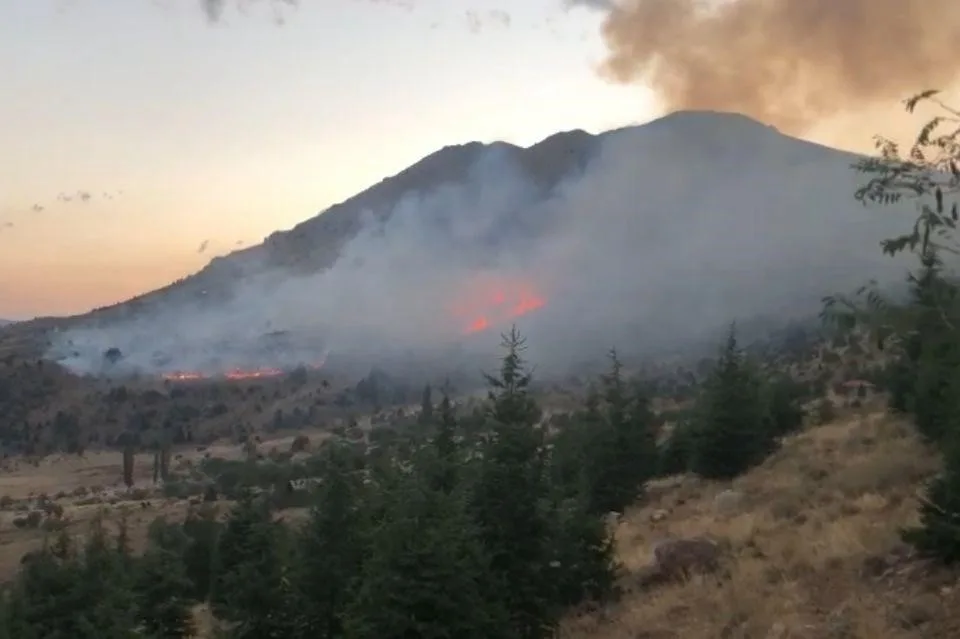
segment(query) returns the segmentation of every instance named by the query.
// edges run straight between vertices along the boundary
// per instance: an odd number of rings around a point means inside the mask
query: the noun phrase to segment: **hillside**
[[[918,441],[909,425],[880,410],[856,410],[786,441],[780,451],[760,467],[729,483],[703,481],[693,477],[674,477],[650,483],[648,503],[628,510],[616,527],[618,549],[625,566],[623,582],[629,594],[599,614],[585,614],[569,618],[560,636],[566,639],[619,639],[623,637],[670,639],[845,637],[860,639],[949,638],[960,634],[960,588],[956,588],[957,574],[920,559],[899,539],[900,529],[917,524],[918,492],[940,466],[934,453]],[[688,538],[698,536],[725,540],[730,546],[723,579],[701,577],[649,591],[638,584],[657,541],[671,537]]]
[[[359,375],[377,365],[409,370],[416,364],[441,377],[450,367],[475,370],[489,365],[493,340],[471,338],[476,326],[493,334],[517,320],[536,346],[542,374],[562,375],[612,346],[628,345],[639,355],[714,339],[727,323],[763,315],[771,325],[816,313],[822,295],[853,288],[872,277],[885,282],[902,282],[903,264],[876,251],[879,240],[902,231],[902,219],[864,209],[851,198],[860,178],[849,168],[854,156],[783,135],[742,115],[684,111],[647,124],[593,135],[578,131],[558,134],[526,149],[503,143],[451,146],[286,232],[278,232],[261,245],[225,256],[186,280],[119,306],[70,320],[70,329],[54,336],[50,354],[75,372],[99,372],[104,351],[119,348],[128,369],[154,375],[172,369],[218,372],[228,368],[265,366],[287,368],[323,360]],[[283,332],[295,346],[287,354],[267,353],[258,345]]]

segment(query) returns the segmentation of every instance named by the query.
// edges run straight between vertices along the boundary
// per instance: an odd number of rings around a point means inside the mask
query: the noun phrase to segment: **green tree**
[[[232,623],[231,637],[238,639],[253,639],[290,636],[288,594],[286,587],[286,571],[287,563],[280,524],[274,522],[267,501],[255,498],[249,491],[245,491],[230,513],[219,538],[215,566],[211,601],[218,616]]]
[[[182,527],[182,531],[187,540],[183,555],[186,576],[193,585],[192,596],[199,601],[207,600],[211,593],[213,583],[217,551],[222,525],[218,520],[216,509],[207,503],[199,508],[190,510],[184,520]]]
[[[539,408],[529,392],[530,376],[521,357],[526,344],[515,327],[503,339],[504,354],[499,376],[486,376],[490,386],[489,433],[482,447],[478,476],[471,500],[483,543],[490,557],[492,571],[498,581],[498,590],[511,619],[511,627],[515,629],[520,639],[535,639],[545,636],[557,621],[549,567],[551,559],[549,510],[545,507],[550,493],[546,467],[543,433],[536,425],[540,415]]]
[[[511,638],[509,619],[494,592],[493,584],[478,532],[467,511],[465,495],[462,491],[449,493],[430,487],[430,479],[414,473],[404,477],[395,489],[385,519],[372,535],[370,554],[355,598],[347,611],[344,636],[350,639],[466,639]],[[418,455],[434,455],[434,451],[427,449]]]
[[[137,600],[138,616],[145,635],[153,639],[179,639],[190,636],[195,631],[191,611],[193,585],[187,576],[182,558],[173,551],[162,547],[154,546],[149,548],[137,562],[134,587]]]
[[[766,431],[775,437],[784,436],[795,432],[800,429],[803,423],[804,412],[800,402],[802,387],[787,375],[775,375],[765,381],[762,386],[763,417],[766,424]]]
[[[122,456],[122,475],[124,484],[129,488],[133,487],[134,481],[134,449],[132,445],[128,444],[124,446]]]
[[[645,481],[655,474],[657,461],[656,440],[654,431],[656,418],[650,407],[649,400],[639,385],[629,386],[623,376],[622,365],[614,349],[610,353],[611,368],[609,372],[601,377],[603,399],[600,422],[595,427],[587,444],[588,458],[585,462],[588,474],[588,509],[596,515],[621,510],[639,498]]]
[[[430,461],[431,466],[427,471],[431,487],[438,490],[448,493],[452,492],[463,479],[463,471],[465,463],[458,440],[459,425],[449,395],[445,392],[439,405],[436,432],[430,443],[435,454]]]
[[[960,253],[956,232],[960,213],[956,199],[960,186],[960,112],[940,101],[938,91],[927,90],[904,101],[909,113],[921,102],[934,103],[942,112],[922,127],[914,143],[903,156],[897,143],[879,137],[880,157],[864,159],[857,168],[871,177],[855,194],[859,201],[899,205],[911,199],[919,212],[909,232],[882,242],[883,253],[894,255],[908,250],[919,258],[920,272],[910,276],[912,295],[907,304],[892,303],[873,286],[864,287],[851,298],[839,295],[826,298],[822,318],[831,326],[842,330],[863,329],[870,333],[880,347],[891,347],[898,360],[894,370],[893,407],[912,415],[921,434],[942,447],[944,462],[941,474],[930,484],[921,511],[921,526],[904,531],[903,537],[925,554],[952,564],[960,560],[960,454],[960,402],[956,400],[960,381],[960,307],[956,277],[944,274],[940,255]]]
[[[730,479],[742,473],[772,451],[775,439],[764,424],[758,376],[737,343],[735,327],[731,327],[727,340],[713,371],[705,382],[703,391],[697,402],[697,413],[691,445],[690,469],[703,477],[717,479]]]
[[[432,401],[432,390],[430,385],[426,385],[423,390],[421,401],[420,412],[418,416],[418,420],[421,425],[428,425],[433,423],[434,415],[434,407]]]
[[[618,566],[615,543],[605,522],[589,510],[587,495],[582,494],[574,497],[561,499],[552,512],[552,537],[551,541],[552,559],[548,566],[552,569],[553,598],[561,610],[587,600],[604,602],[617,593],[616,578]]]
[[[334,445],[326,449],[325,464],[320,483],[314,495],[309,520],[297,535],[295,567],[291,574],[297,605],[300,611],[299,636],[306,638],[331,639],[343,636],[342,618],[346,605],[350,600],[356,580],[362,568],[367,547],[364,527],[366,522],[361,508],[362,484],[352,465],[352,458],[345,448]]]

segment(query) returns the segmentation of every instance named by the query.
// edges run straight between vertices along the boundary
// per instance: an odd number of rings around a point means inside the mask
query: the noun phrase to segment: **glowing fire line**
[[[466,287],[467,297],[451,307],[454,318],[463,323],[463,334],[468,335],[481,332],[536,311],[546,306],[547,300],[536,291],[532,284],[524,281],[505,280],[482,276]],[[173,381],[196,381],[219,378],[233,381],[276,378],[290,371],[277,368],[257,368],[253,369],[233,369],[217,374],[207,374],[196,371],[173,371],[162,375],[163,379]],[[313,370],[321,369],[326,361],[321,362],[307,367]]]

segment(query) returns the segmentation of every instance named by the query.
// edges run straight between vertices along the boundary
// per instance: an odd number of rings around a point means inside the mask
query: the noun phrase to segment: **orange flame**
[[[177,371],[166,373],[161,376],[164,380],[175,381],[197,381],[217,378],[221,378],[232,381],[272,378],[284,375],[287,371],[277,368],[242,369],[236,368],[217,374],[209,374],[193,371]],[[319,370],[325,364],[321,363],[306,366],[311,370]]]
[[[476,279],[467,286],[462,299],[452,306],[452,310],[455,317],[464,323],[464,334],[472,334],[486,330],[495,325],[500,325],[544,307],[547,300],[538,293],[532,283],[522,280],[511,280],[486,276]]]

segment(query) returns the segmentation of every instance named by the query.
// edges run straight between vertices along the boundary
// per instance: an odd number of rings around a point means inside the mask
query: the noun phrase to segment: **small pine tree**
[[[360,506],[362,485],[353,469],[349,452],[337,445],[327,449],[322,479],[314,496],[309,520],[299,532],[296,542],[296,560],[292,576],[292,586],[299,611],[300,620],[298,634],[290,638],[339,637],[343,635],[342,618],[363,564],[366,548],[364,527],[366,522]]]
[[[691,453],[691,470],[704,477],[715,479],[730,479],[740,474],[759,461],[773,449],[775,438],[767,429],[763,419],[759,379],[737,344],[735,327],[731,327],[726,343],[712,374],[706,381],[704,390],[698,401]]]
[[[494,637],[513,638],[508,617],[494,593],[494,587],[478,532],[467,511],[465,496],[462,492],[448,493],[430,489],[427,477],[405,476],[393,493],[385,518],[372,537],[370,553],[356,595],[346,613],[344,637],[348,639],[403,639],[410,637],[485,639]]]
[[[571,498],[561,499],[555,506],[552,515],[551,549],[553,558],[549,565],[555,590],[553,597],[559,607],[566,608],[587,601],[604,602],[616,594],[616,578],[618,566],[614,541],[604,520],[589,512],[587,495],[581,495]]]
[[[470,500],[484,546],[490,554],[492,571],[498,581],[497,591],[521,639],[538,639],[557,622],[551,577],[546,571],[550,560],[550,530],[549,513],[545,506],[550,490],[545,464],[545,449],[542,431],[535,426],[541,411],[529,393],[530,375],[526,370],[522,355],[525,344],[515,327],[503,339],[504,355],[499,377],[486,376],[490,386],[488,415],[491,433],[482,447],[479,474]]]
[[[188,578],[181,557],[171,550],[155,546],[148,549],[142,557],[137,561],[134,588],[138,603],[138,617],[147,636],[158,639],[178,639],[192,635],[194,627],[191,611],[191,601],[188,596],[193,591],[192,584]]]
[[[920,523],[917,527],[906,529],[902,535],[904,540],[915,547],[924,556],[935,558],[948,565],[960,563],[960,445],[955,441],[949,446],[944,458],[944,465],[940,475],[935,478],[928,487],[926,495],[920,509]]]
[[[433,423],[434,417],[434,407],[432,401],[432,390],[430,385],[426,385],[423,390],[421,401],[421,409],[418,418],[419,423],[422,425],[428,425]]]
[[[161,444],[159,463],[159,476],[162,481],[166,483],[169,479],[170,473],[171,444],[170,440],[165,437]]]
[[[123,482],[130,489],[134,484],[134,449],[132,445],[128,444],[123,448],[122,459],[122,470]]]

